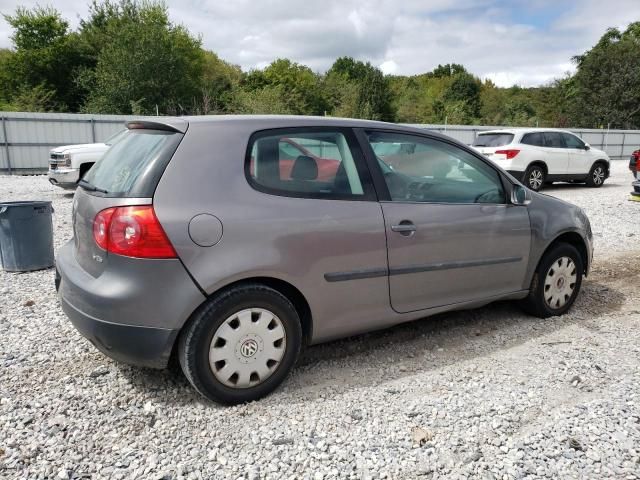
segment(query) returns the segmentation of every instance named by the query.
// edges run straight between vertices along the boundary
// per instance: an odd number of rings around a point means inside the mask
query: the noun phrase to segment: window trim
[[[315,126],[303,127],[295,126],[256,130],[249,136],[244,162],[245,178],[251,187],[258,192],[276,196],[294,198],[325,200],[364,201],[379,201],[372,180],[370,171],[366,164],[362,149],[352,129],[348,127],[332,126]],[[363,190],[363,195],[350,194],[346,195],[340,194],[313,192],[299,192],[269,187],[259,183],[252,177],[250,169],[251,152],[256,141],[262,138],[276,136],[293,137],[297,134],[312,133],[322,133],[325,132],[342,134],[347,142],[357,170]]]
[[[412,204],[435,205],[475,205],[498,206],[508,206],[511,204],[509,200],[509,193],[513,187],[512,183],[497,166],[491,163],[487,158],[463,144],[457,142],[437,135],[433,135],[428,132],[416,132],[399,129],[371,128],[354,128],[355,134],[360,144],[371,175],[380,203]],[[500,203],[474,203],[422,202],[418,202],[410,200],[402,201],[392,200],[388,187],[367,136],[367,132],[375,132],[406,135],[444,143],[457,148],[469,154],[479,160],[496,173],[503,188],[504,196],[504,201]]]

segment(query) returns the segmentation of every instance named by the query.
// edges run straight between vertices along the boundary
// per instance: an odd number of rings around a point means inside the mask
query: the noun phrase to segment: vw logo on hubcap
[[[258,349],[258,345],[256,341],[252,339],[247,339],[241,344],[240,351],[243,356],[248,358],[254,356]]]

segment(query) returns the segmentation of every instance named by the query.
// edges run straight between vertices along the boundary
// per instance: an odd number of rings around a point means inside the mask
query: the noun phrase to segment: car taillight
[[[504,150],[497,150],[496,149],[495,154],[502,154],[506,155],[506,159],[511,159],[515,157],[520,151],[521,150],[515,149],[506,149]]]
[[[177,258],[176,253],[157,218],[151,205],[138,206],[113,207],[100,211],[95,217],[93,227],[94,240],[99,247],[111,253],[126,256],[140,258]]]

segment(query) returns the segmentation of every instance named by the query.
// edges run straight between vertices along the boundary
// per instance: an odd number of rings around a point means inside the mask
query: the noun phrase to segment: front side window
[[[364,199],[370,191],[367,183],[362,181],[364,173],[357,163],[354,152],[354,142],[348,139],[345,133],[333,131],[315,129],[308,131],[297,129],[280,133],[262,132],[253,137],[249,148],[248,173],[252,185],[258,189],[271,193],[289,196],[317,198]]]
[[[579,138],[574,135],[566,133],[561,134],[563,138],[567,148],[578,149],[584,149],[585,145],[583,141]]]
[[[468,152],[448,143],[433,139],[403,134],[373,131],[367,133],[369,142],[381,168],[392,201],[440,203],[505,203],[504,189],[498,172],[478,158]]]

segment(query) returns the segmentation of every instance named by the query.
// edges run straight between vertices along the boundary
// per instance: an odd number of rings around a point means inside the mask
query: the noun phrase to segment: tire
[[[525,312],[540,318],[562,315],[570,309],[580,291],[584,267],[581,255],[574,246],[564,243],[559,243],[545,253],[540,261],[534,274],[528,297],[521,301],[521,306]],[[575,279],[568,273],[574,271]],[[567,262],[568,258],[572,263]]]
[[[205,302],[193,315],[181,333],[178,345],[178,356],[181,367],[187,379],[200,394],[213,401],[225,404],[237,404],[259,399],[269,394],[281,384],[292,369],[298,357],[302,342],[302,332],[300,320],[295,307],[284,295],[273,289],[260,284],[248,284],[235,287]]]
[[[546,175],[544,168],[538,165],[530,165],[525,172],[523,179],[523,183],[529,188],[534,191],[539,191],[544,184]]]
[[[592,167],[589,172],[586,182],[588,186],[593,188],[597,188],[601,187],[604,183],[606,176],[606,166],[601,162],[596,162]]]

